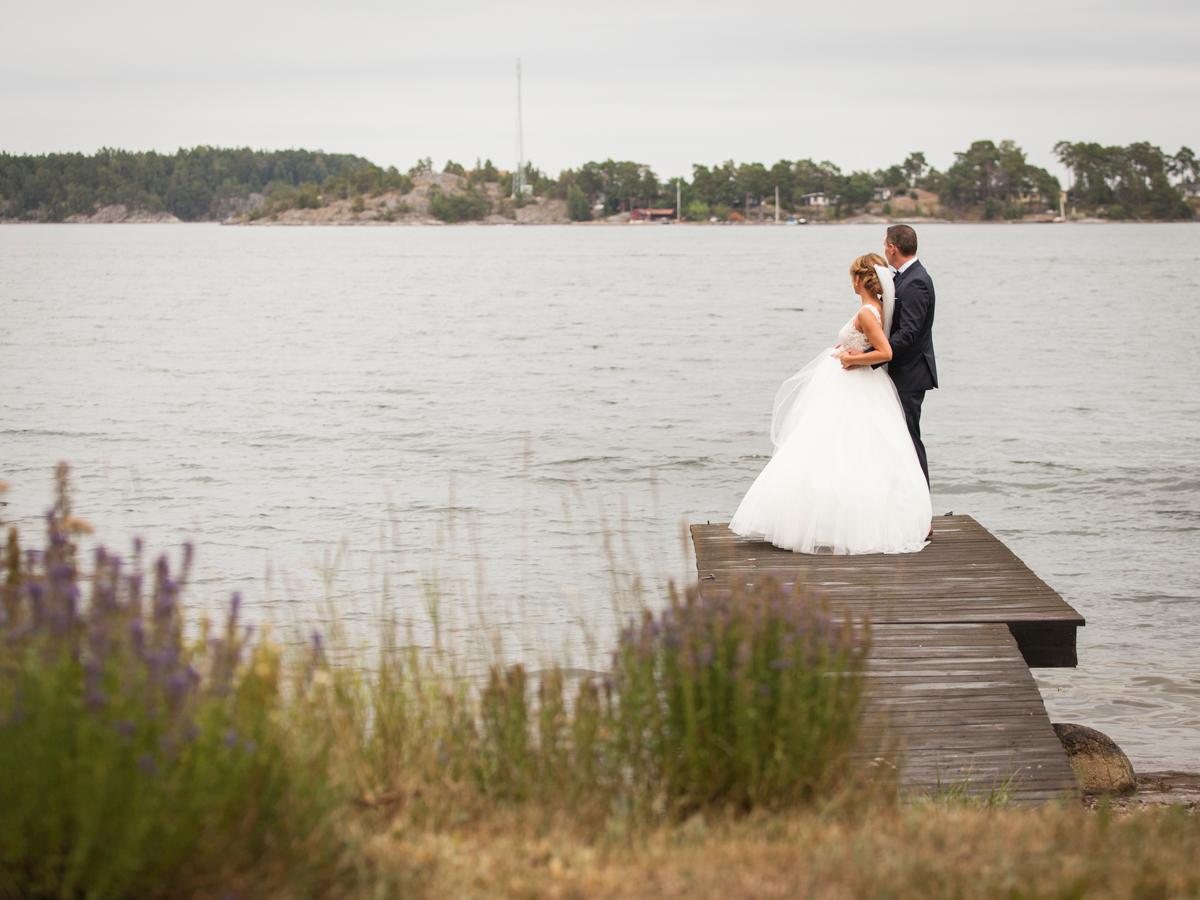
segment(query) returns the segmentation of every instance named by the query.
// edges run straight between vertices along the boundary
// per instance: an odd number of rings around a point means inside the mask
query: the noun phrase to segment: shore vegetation
[[[441,221],[513,220],[515,211],[531,204],[559,203],[546,216],[522,217],[521,221],[577,222],[624,217],[637,208],[674,208],[678,195],[682,218],[691,221],[773,221],[778,214],[814,221],[838,221],[864,216],[992,221],[1066,217],[1156,221],[1194,219],[1200,199],[1200,173],[1193,150],[1182,146],[1174,155],[1145,141],[1122,147],[1062,140],[1053,151],[1072,176],[1065,191],[1056,176],[1028,162],[1024,150],[1011,141],[978,140],[958,153],[944,172],[929,165],[923,152],[913,151],[898,163],[876,170],[845,171],[833,162],[806,158],[693,165],[689,178],[660,178],[649,165],[630,160],[590,161],[552,176],[528,162],[522,180],[530,192],[514,196],[514,173],[477,158],[472,167],[449,159],[439,171],[430,157],[419,159],[405,172],[378,166],[358,156],[301,150],[270,151],[202,146],[169,154],[103,149],[95,154],[0,155],[0,218],[16,221],[106,220],[104,210],[113,207],[187,221],[265,221],[292,210],[324,210],[343,204],[354,221],[397,221],[407,216],[398,207]],[[437,186],[441,199],[407,197],[422,180]],[[373,204],[371,199],[391,195],[391,203]]]
[[[425,648],[385,620],[370,658],[349,655],[336,629],[287,640],[246,619],[238,596],[217,621],[190,621],[185,611],[193,551],[147,561],[140,540],[127,555],[99,547],[85,559],[78,541],[93,528],[73,510],[67,470],[62,466],[42,536],[6,532],[0,613],[0,898],[206,897],[785,896],[843,897],[1193,896],[1200,888],[1193,860],[1200,820],[1177,809],[1120,814],[1069,804],[1010,809],[1002,792],[981,798],[953,789],[917,801],[900,797],[893,764],[856,755],[871,637],[869,623],[835,618],[818,597],[766,582],[753,590],[712,596],[674,588],[632,618],[616,638],[605,673],[497,662],[477,678],[440,634]]]

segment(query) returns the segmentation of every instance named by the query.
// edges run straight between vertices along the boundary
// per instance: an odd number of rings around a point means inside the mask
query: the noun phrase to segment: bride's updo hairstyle
[[[860,279],[861,283],[877,298],[882,298],[882,289],[878,275],[874,266],[887,266],[886,260],[877,253],[869,253],[856,258],[849,269],[852,277]]]

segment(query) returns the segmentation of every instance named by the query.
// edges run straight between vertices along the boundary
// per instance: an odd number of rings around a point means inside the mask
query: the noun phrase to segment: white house
[[[814,207],[825,207],[829,206],[829,200],[827,196],[824,192],[815,192],[802,195],[800,199],[801,206]]]
[[[873,200],[886,202],[891,199],[893,193],[891,187],[876,187],[873,192]]]

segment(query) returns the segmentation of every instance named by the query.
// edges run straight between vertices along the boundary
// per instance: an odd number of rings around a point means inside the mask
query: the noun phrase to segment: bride
[[[857,258],[850,267],[851,281],[861,308],[838,333],[839,345],[825,350],[781,385],[776,395],[771,430],[774,454],[749,489],[731,520],[730,529],[738,535],[762,538],[779,547],[800,552],[845,554],[918,552],[925,546],[932,519],[930,493],[911,440],[895,386],[883,366],[860,365],[844,369],[839,357],[846,351],[866,352],[854,358],[860,363],[884,363],[893,356],[888,339],[895,297],[892,273],[881,256],[871,253]]]

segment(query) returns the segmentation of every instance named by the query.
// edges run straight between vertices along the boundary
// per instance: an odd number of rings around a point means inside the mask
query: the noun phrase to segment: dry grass
[[[534,822],[527,816],[501,816],[465,828],[440,832],[384,830],[366,845],[365,855],[381,892],[402,887],[412,895],[435,897],[677,897],[958,898],[1200,897],[1200,872],[1193,859],[1200,846],[1200,818],[1178,809],[1149,809],[1118,816],[1071,807],[988,809],[927,805],[860,808],[852,814],[814,811],[745,817],[695,817],[682,824],[628,832],[580,833],[577,823]]]

